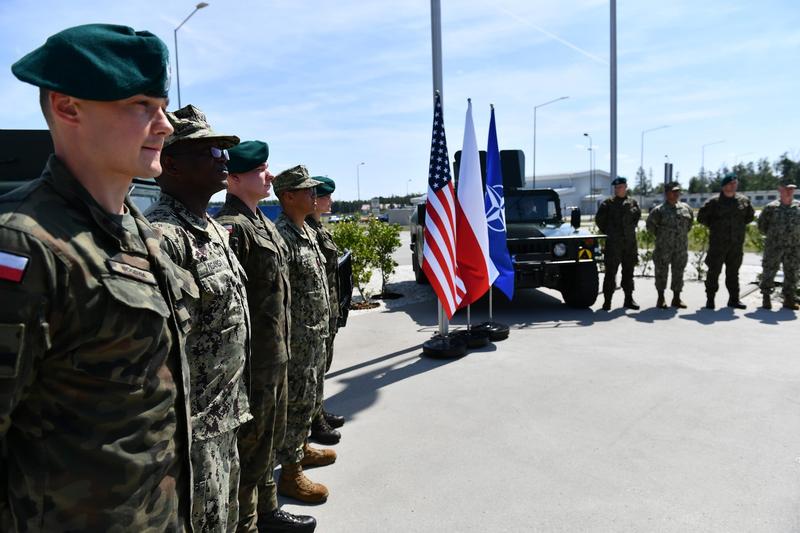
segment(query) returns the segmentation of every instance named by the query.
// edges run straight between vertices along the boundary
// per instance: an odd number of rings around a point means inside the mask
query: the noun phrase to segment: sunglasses
[[[227,149],[220,149],[214,146],[210,147],[210,155],[215,159],[223,159],[226,161],[230,161],[229,153]],[[169,155],[194,155],[199,153],[203,153],[206,149],[202,149],[199,151],[194,151],[174,152]]]

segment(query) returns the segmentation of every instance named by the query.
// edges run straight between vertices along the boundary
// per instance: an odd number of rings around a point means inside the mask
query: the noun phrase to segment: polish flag
[[[29,260],[27,257],[0,251],[0,280],[5,280],[19,283],[24,276],[25,270]]]
[[[471,99],[468,101],[463,145],[461,155],[459,177],[457,186],[456,221],[456,258],[460,276],[466,288],[466,293],[461,302],[462,307],[474,302],[484,295],[499,274],[490,257],[487,221],[486,217],[479,154],[472,115]]]

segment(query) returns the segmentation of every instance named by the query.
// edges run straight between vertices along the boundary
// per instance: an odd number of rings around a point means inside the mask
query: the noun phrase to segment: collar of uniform
[[[298,228],[296,224],[287,216],[283,212],[279,216],[279,220],[282,219],[286,220],[284,224],[288,227],[300,238],[311,242],[310,238],[305,230],[308,224],[304,222],[303,228]]]
[[[66,199],[72,207],[84,206],[91,217],[102,230],[119,243],[121,250],[126,251],[147,254],[140,237],[131,235],[115,221],[111,217],[97,202],[85,188],[53,153],[49,158],[42,177],[58,194]],[[136,220],[144,221],[143,217],[126,195],[125,205]]]
[[[308,215],[305,220],[305,222],[315,230],[322,227],[322,225],[321,221],[317,221],[314,217],[313,215]]]
[[[206,238],[210,238],[209,229],[210,220],[207,214],[201,218],[187,208],[184,204],[174,197],[162,191],[159,202],[169,207],[176,215],[179,218],[185,222],[187,229]]]
[[[241,214],[244,214],[248,218],[252,220],[257,220],[257,213],[252,212],[248,206],[239,198],[235,195],[231,193],[226,193],[225,205],[235,210]]]

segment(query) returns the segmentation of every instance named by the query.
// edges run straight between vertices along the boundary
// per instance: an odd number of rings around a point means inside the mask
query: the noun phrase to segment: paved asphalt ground
[[[347,416],[335,465],[308,471],[309,477],[331,489],[327,504],[305,507],[285,500],[286,510],[315,515],[320,533],[501,532],[563,531],[774,532],[800,531],[800,332],[797,314],[787,310],[761,311],[758,291],[745,297],[747,310],[705,310],[703,285],[691,281],[685,288],[686,310],[657,310],[652,278],[637,279],[638,312],[621,310],[622,294],[618,292],[611,313],[599,309],[575,310],[564,307],[556,291],[522,290],[511,304],[498,294],[495,299],[495,319],[511,325],[510,339],[455,360],[432,360],[421,356],[421,345],[436,329],[435,299],[429,289],[419,289],[412,280],[395,283],[391,289],[417,296],[393,301],[379,311],[355,313],[337,337],[334,363],[326,383],[327,409]],[[473,321],[485,319],[488,308],[484,300],[473,307]],[[454,317],[455,328],[466,323],[464,313]]]

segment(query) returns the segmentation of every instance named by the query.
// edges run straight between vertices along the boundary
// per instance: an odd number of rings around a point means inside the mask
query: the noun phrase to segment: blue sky
[[[361,198],[426,190],[432,107],[430,5],[428,1],[213,0],[178,32],[182,104],[192,103],[204,110],[217,131],[270,142],[270,168],[276,172],[302,162],[314,174],[327,174],[337,182],[336,198],[356,198],[356,167],[359,162]],[[706,149],[706,168],[766,157],[772,161],[785,152],[800,159],[798,59],[800,55],[800,9],[794,0],[670,0],[618,0],[618,173],[633,178],[639,164],[641,131],[667,124],[671,127],[646,134],[644,164],[660,179],[666,154],[685,185],[700,169],[702,144],[726,140]],[[451,154],[461,147],[467,98],[472,97],[479,146],[485,148],[491,102],[495,105],[500,149],[524,149],[528,176],[532,172],[533,106],[564,95],[570,98],[538,109],[536,174],[583,171],[589,164],[585,131],[593,135],[598,168],[609,169],[609,6],[606,0],[446,0],[442,1],[445,122]],[[193,10],[194,2],[138,0],[122,2],[76,0],[72,2],[0,0],[0,99],[0,129],[45,127],[39,112],[36,89],[14,79],[9,65],[61,28],[91,22],[114,22],[154,32],[173,50],[173,29]],[[178,106],[173,63],[172,107]]]

